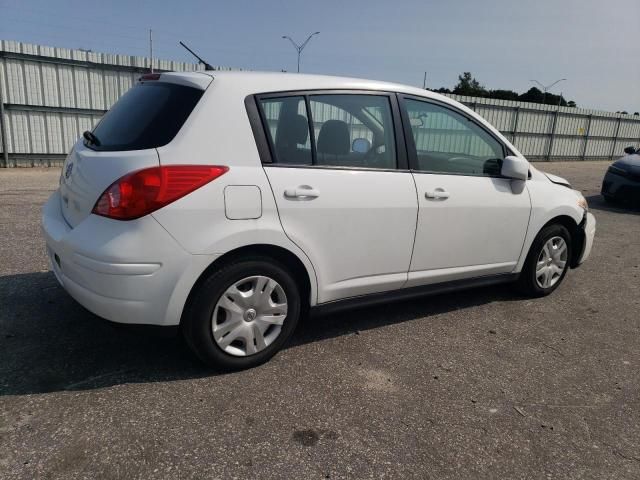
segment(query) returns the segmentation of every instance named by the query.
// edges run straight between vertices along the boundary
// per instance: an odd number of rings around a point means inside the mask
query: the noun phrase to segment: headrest
[[[320,153],[324,153],[338,155],[348,154],[350,150],[350,136],[348,124],[346,122],[339,120],[327,120],[322,126],[318,137],[317,146],[317,151]]]
[[[278,149],[287,148],[296,148],[298,144],[306,144],[309,133],[309,125],[306,117],[298,114],[283,116],[279,119],[275,142]]]

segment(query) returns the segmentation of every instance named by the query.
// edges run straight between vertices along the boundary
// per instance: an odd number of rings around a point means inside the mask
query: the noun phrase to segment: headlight
[[[627,176],[627,171],[621,168],[614,165],[610,165],[612,166],[609,166],[608,171],[615,174],[623,176]]]

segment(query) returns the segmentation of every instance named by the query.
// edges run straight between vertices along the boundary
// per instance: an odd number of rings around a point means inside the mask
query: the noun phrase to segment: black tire
[[[266,362],[282,348],[295,330],[302,310],[299,287],[294,277],[285,266],[272,258],[260,256],[253,256],[238,259],[222,266],[202,282],[192,296],[182,321],[182,331],[187,344],[200,360],[207,365],[216,369],[229,371],[251,368]],[[279,335],[272,343],[262,350],[254,354],[245,356],[234,356],[224,351],[214,340],[212,329],[212,319],[215,306],[222,295],[230,286],[244,278],[257,275],[266,276],[275,280],[284,290],[287,301],[287,313]]]
[[[543,228],[537,236],[532,244],[521,273],[517,283],[518,290],[523,294],[529,297],[540,297],[548,295],[554,291],[562,282],[569,268],[572,251],[571,236],[567,228],[560,224],[552,224]],[[536,279],[536,266],[544,245],[547,241],[556,236],[563,238],[567,246],[567,260],[563,271],[559,278],[554,284],[547,288],[542,288],[538,283]]]
[[[615,199],[612,196],[603,194],[603,196],[605,203],[612,205],[614,205],[617,203]]]

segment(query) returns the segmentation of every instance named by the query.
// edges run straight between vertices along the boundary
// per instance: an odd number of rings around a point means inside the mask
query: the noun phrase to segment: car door
[[[395,95],[367,92],[324,92],[257,96],[257,102],[270,149],[270,161],[264,162],[264,167],[273,191],[284,232],[311,260],[317,274],[319,303],[350,297],[400,288],[406,283],[416,227],[417,207],[415,184],[407,166],[406,154]]]
[[[506,148],[496,137],[470,116],[452,106],[416,97],[400,96],[411,168],[416,182],[419,206],[416,238],[407,286],[421,285],[495,274],[509,273],[513,271],[520,257],[529,220],[531,205],[526,182],[508,179],[501,176],[500,171]]]

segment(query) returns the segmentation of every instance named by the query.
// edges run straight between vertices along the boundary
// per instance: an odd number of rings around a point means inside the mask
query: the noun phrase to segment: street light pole
[[[542,87],[543,91],[543,104],[546,104],[546,95],[550,88],[551,88],[562,81],[566,81],[567,79],[566,78],[562,78],[546,86],[544,85],[540,82],[536,80],[529,80],[532,82],[536,83]]]
[[[298,45],[291,37],[286,35],[282,36],[283,39],[288,39],[297,51],[297,72],[300,73],[300,60],[301,54],[303,50],[313,36],[317,35],[321,32],[315,32],[310,34],[307,38],[302,44]]]

